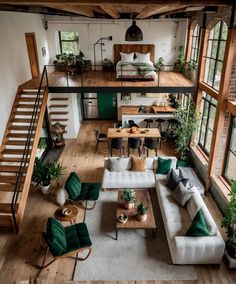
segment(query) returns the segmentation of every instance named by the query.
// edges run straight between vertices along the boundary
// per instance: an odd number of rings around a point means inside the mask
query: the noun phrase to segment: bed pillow
[[[146,53],[145,54],[136,52],[135,55],[136,53],[136,57],[135,62],[140,63],[150,63],[148,64],[152,63],[150,61],[150,52]]]
[[[121,62],[133,62],[134,60],[134,52],[130,53],[126,53],[120,52],[121,60]]]

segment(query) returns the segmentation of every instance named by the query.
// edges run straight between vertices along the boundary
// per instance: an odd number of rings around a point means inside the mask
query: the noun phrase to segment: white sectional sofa
[[[146,168],[145,172],[135,172],[129,171],[131,165],[128,163],[125,171],[119,172],[111,172],[109,169],[109,161],[106,157],[105,162],[102,188],[152,188],[156,188],[157,195],[168,242],[173,264],[218,264],[221,262],[224,252],[225,244],[197,188],[194,188],[194,194],[188,202],[186,208],[179,205],[171,195],[170,191],[166,186],[166,175],[156,174],[157,162],[157,158],[146,158]],[[201,209],[209,231],[209,236],[199,237],[190,237],[185,235],[196,213],[201,207]],[[165,157],[172,159],[172,168],[176,168],[177,159],[174,157]]]

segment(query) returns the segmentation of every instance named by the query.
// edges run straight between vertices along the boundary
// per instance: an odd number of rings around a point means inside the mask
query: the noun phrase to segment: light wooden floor
[[[0,228],[0,284],[17,283],[71,283],[74,265],[74,260],[68,258],[57,261],[47,268],[43,270],[39,278],[35,278],[38,271],[32,264],[39,264],[42,260],[42,251],[40,251],[40,234],[44,228],[46,221],[49,216],[53,216],[53,213],[57,207],[54,195],[47,196],[43,196],[41,192],[32,188],[28,201],[24,222],[19,234],[15,235]],[[83,123],[78,139],[67,141],[66,147],[60,159],[67,168],[66,171],[65,180],[71,171],[76,171],[81,177],[83,181],[101,181],[104,156],[109,155],[106,146],[101,144],[98,153],[94,155],[95,141],[93,134],[93,128],[96,127],[101,131],[106,132],[108,127],[112,126],[113,122],[103,122],[91,121]],[[208,265],[200,266],[196,266],[198,281],[172,281],[167,283],[177,284],[182,283],[217,283],[221,284],[226,283],[236,283],[236,272],[228,270],[223,263],[221,266]],[[206,196],[205,201],[211,212],[220,229],[221,216],[210,196]],[[162,151],[158,152],[170,155],[174,154],[172,146],[163,143]],[[162,284],[168,282],[164,281],[142,281],[141,284]],[[82,221],[84,212],[80,208],[77,221]],[[120,284],[133,284],[137,282],[119,282]],[[91,284],[91,282],[83,282],[83,284]],[[109,282],[109,284],[117,283],[118,282]],[[20,282],[24,280],[28,282]],[[104,282],[96,282],[100,284]]]
[[[68,75],[68,85],[71,87],[82,87],[80,86],[89,87],[122,87],[149,87],[158,86],[158,80],[146,81],[141,80],[137,81],[120,81],[115,78],[115,73],[98,71],[88,71],[83,74],[83,76],[74,74],[74,76]],[[159,77],[159,82],[161,87],[192,87],[194,83],[182,74],[182,73],[170,71],[161,71]],[[48,81],[50,87],[67,87],[67,78],[65,72],[50,72],[50,67],[48,67]],[[38,87],[40,78],[36,78],[31,80],[23,85],[24,88],[31,88]]]

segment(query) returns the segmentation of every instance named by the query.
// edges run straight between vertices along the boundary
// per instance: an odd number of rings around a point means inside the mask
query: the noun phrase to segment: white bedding
[[[139,76],[140,76],[140,72],[138,67],[131,64],[123,65],[121,64],[125,62],[119,61],[118,62],[116,66],[116,76],[117,78],[124,77],[129,76],[127,77],[134,76],[132,77]],[[150,77],[154,79],[158,78],[157,77],[157,75],[155,71],[146,71],[144,76],[143,74],[144,79],[145,77]],[[152,62],[151,61],[147,63],[152,67],[154,66]],[[136,61],[135,63],[137,63]]]

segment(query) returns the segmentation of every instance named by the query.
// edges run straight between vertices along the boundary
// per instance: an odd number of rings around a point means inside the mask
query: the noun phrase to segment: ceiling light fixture
[[[143,41],[143,34],[140,28],[136,25],[136,21],[134,20],[132,20],[132,24],[127,30],[125,36],[125,40],[128,41]]]

